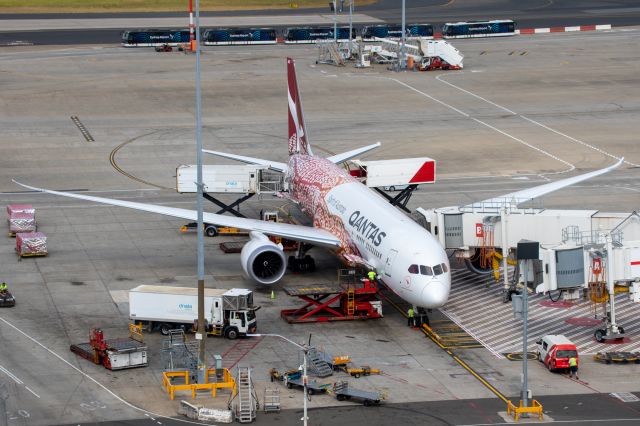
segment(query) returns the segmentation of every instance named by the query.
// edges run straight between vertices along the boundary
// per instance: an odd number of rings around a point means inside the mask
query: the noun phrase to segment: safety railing
[[[197,390],[211,390],[212,397],[216,397],[217,389],[230,389],[234,397],[237,392],[235,380],[227,369],[223,367],[221,377],[216,376],[216,369],[207,369],[205,383],[190,383],[189,377],[190,371],[163,372],[163,386],[169,395],[171,400],[174,400],[175,391],[191,391],[191,398],[195,399]],[[180,379],[183,383],[175,384],[173,382]],[[213,381],[210,380],[213,375]]]
[[[507,410],[507,415],[513,415],[516,422],[522,417],[522,414],[526,413],[537,414],[539,420],[543,420],[543,406],[535,399],[531,401],[531,406],[524,407],[521,399],[519,405],[520,406],[516,406],[510,401],[508,401]]]

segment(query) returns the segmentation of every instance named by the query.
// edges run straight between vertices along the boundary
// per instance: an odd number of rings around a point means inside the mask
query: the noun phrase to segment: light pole
[[[333,0],[334,18],[334,42],[338,43],[337,42],[337,7],[336,0]]]
[[[277,337],[282,339],[292,344],[302,350],[304,354],[303,359],[303,374],[302,378],[303,386],[303,425],[307,426],[307,394],[308,396],[307,385],[308,380],[307,373],[307,353],[309,348],[305,345],[301,345],[283,336],[278,334],[248,334],[245,336],[252,337],[257,337],[266,336]]]
[[[353,0],[350,0],[349,5],[349,34],[348,55],[351,60],[352,50],[352,44],[353,36],[352,38],[353,28],[352,16],[353,12]]]
[[[405,7],[405,0],[402,0],[402,16],[401,29],[402,33],[401,40],[401,50],[399,58],[399,69],[406,69],[405,45],[406,37],[406,30]]]
[[[207,335],[204,316],[204,256],[203,211],[202,142],[201,132],[202,124],[201,99],[201,62],[199,10],[199,0],[195,0],[196,12],[196,67],[195,78],[196,100],[196,150],[197,172],[197,197],[196,201],[197,215],[197,262],[198,310],[198,326],[196,336],[199,341],[198,370],[197,383],[205,383],[207,379],[205,353],[205,343]]]

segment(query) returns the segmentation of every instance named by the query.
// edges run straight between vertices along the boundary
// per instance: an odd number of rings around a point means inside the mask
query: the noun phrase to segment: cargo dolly
[[[76,354],[98,365],[102,365],[109,370],[116,370],[147,366],[148,365],[147,354],[147,346],[142,341],[141,330],[139,326],[130,325],[130,338],[108,339],[104,339],[104,334],[101,329],[95,328],[91,330],[89,342],[76,344],[70,346],[70,350]]]
[[[298,388],[303,389],[304,385],[301,371],[293,370],[281,374],[275,369],[271,369],[270,374],[271,381],[282,381],[288,389]],[[315,380],[307,380],[307,392],[309,395],[325,393],[331,385],[329,384],[320,384]]]
[[[608,364],[615,363],[633,363],[640,364],[640,352],[599,352],[594,356],[594,360]]]
[[[214,237],[219,235],[230,236],[247,236],[248,234],[247,230],[242,230],[238,228],[232,227],[217,226],[212,224],[204,223],[204,234],[208,237]],[[185,233],[191,230],[197,230],[197,223],[193,222],[182,226],[180,229],[181,232]]]
[[[333,384],[333,386],[326,392],[333,394],[338,401],[350,400],[353,399],[361,401],[366,406],[379,405],[383,397],[380,393],[361,390],[350,387],[348,381],[342,381]]]

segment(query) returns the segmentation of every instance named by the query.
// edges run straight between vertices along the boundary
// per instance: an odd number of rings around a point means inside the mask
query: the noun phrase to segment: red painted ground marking
[[[546,307],[555,308],[570,308],[574,306],[575,306],[575,304],[571,302],[563,301],[557,301],[555,302],[547,299],[539,302],[539,305]]]
[[[573,317],[568,319],[567,320],[566,318],[565,323],[570,324],[575,326],[588,327],[596,326],[602,323],[602,321],[594,318],[584,317]]]

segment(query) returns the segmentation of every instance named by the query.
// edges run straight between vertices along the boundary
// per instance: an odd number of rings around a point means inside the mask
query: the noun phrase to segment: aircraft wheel
[[[606,335],[606,331],[601,329],[599,329],[594,332],[594,336],[597,342],[601,343],[604,342],[604,336]]]
[[[618,330],[619,334],[624,334],[624,328],[622,326],[618,326]]]

